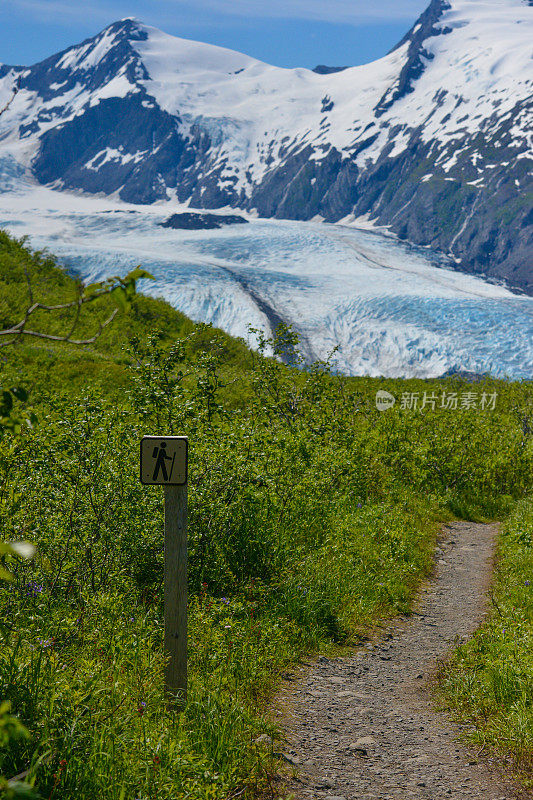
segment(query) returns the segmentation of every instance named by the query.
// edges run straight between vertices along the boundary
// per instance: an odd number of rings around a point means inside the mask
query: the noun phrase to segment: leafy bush
[[[471,640],[458,648],[450,662],[442,666],[442,686],[447,700],[463,717],[474,723],[472,739],[497,751],[518,768],[527,786],[532,787],[531,772],[533,764],[533,505],[530,501],[522,501],[503,526],[492,606],[492,615]]]
[[[30,733],[27,739],[14,740],[0,753],[0,773],[13,777],[26,770],[43,797],[125,800],[137,798],[224,798],[235,792],[251,794],[269,786],[272,756],[254,743],[261,732],[275,733],[263,710],[281,671],[302,654],[356,641],[379,616],[407,610],[416,586],[429,569],[436,523],[461,506],[472,516],[485,516],[531,491],[531,387],[486,380],[478,391],[500,392],[497,411],[429,409],[377,411],[373,402],[378,388],[396,394],[466,390],[461,381],[395,381],[334,376],[327,363],[302,369],[294,335],[286,329],[254,355],[225,335],[187,321],[161,302],[138,297],[117,329],[107,328],[95,347],[73,353],[71,345],[21,345],[2,366],[2,385],[27,387],[39,424],[22,427],[17,439],[8,430],[0,441],[0,527],[6,540],[28,538],[39,546],[35,561],[14,566],[15,582],[0,591],[4,625],[0,662],[0,691]],[[162,492],[138,482],[138,443],[146,433],[185,433],[190,439],[189,573],[190,699],[182,716],[167,710],[163,693],[162,596]],[[45,291],[70,291],[67,279],[42,255],[35,258],[20,245],[0,240],[0,258],[45,273]],[[14,267],[8,285],[16,287],[19,273]]]

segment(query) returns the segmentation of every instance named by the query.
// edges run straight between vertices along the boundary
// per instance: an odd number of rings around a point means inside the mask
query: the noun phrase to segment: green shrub
[[[434,409],[377,411],[373,402],[378,388],[396,394],[472,390],[462,381],[347,379],[331,374],[328,363],[302,369],[294,335],[285,328],[257,354],[209,326],[195,326],[161,301],[137,297],[129,317],[121,317],[93,347],[75,351],[68,345],[19,345],[2,364],[2,385],[28,388],[37,423],[0,438],[0,525],[5,540],[28,538],[39,547],[35,561],[14,566],[15,583],[0,590],[3,626],[0,659],[0,691],[30,733],[27,739],[13,740],[0,754],[0,774],[15,776],[26,770],[43,797],[125,800],[156,798],[224,798],[237,791],[249,796],[268,787],[273,756],[254,744],[260,732],[276,733],[264,715],[265,705],[286,665],[304,655],[355,641],[380,616],[407,610],[420,579],[429,572],[437,523],[455,511],[489,518],[532,491],[531,386],[487,380],[475,390],[500,393],[496,411]],[[184,715],[167,710],[163,693],[162,592],[162,491],[138,481],[138,444],[145,433],[187,434],[190,440],[189,528],[189,605],[190,699]],[[21,244],[0,236],[0,263],[15,298],[25,289],[19,277],[22,262],[42,283],[42,292],[69,292],[73,288],[48,257],[31,255]],[[271,347],[287,364],[266,355]]]
[[[533,505],[530,501],[522,501],[503,525],[490,619],[480,629],[471,640],[458,648],[451,660],[442,667],[442,687],[447,700],[463,717],[474,723],[473,740],[491,747],[513,761],[525,778],[525,782],[530,788],[533,784],[530,778],[533,763]]]

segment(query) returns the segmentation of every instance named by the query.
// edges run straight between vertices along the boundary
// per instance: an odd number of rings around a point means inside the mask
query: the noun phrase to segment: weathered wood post
[[[164,522],[165,536],[164,599],[164,646],[166,659],[165,674],[165,690],[171,702],[181,707],[185,706],[187,695],[187,488],[188,466],[188,437],[171,436],[167,437],[144,436],[141,442],[140,477],[142,484],[164,486],[165,500]]]
[[[165,686],[168,694],[176,697],[179,704],[184,705],[186,701],[187,689],[187,485],[182,486],[165,486],[165,567],[164,580],[165,652],[167,659],[165,674]]]

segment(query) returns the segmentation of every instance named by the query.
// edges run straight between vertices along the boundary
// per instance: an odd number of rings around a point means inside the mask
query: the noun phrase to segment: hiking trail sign
[[[165,689],[171,705],[183,708],[187,697],[187,489],[188,467],[188,437],[170,436],[144,436],[140,443],[140,479],[143,484],[164,486],[164,534],[165,538],[164,583],[164,646],[166,659],[165,672]]]
[[[188,443],[187,437],[173,436],[162,437],[146,436],[141,441],[140,476],[141,482],[146,485],[185,486],[187,482]]]

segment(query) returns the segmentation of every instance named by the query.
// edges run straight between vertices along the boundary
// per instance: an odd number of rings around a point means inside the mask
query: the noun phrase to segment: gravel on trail
[[[329,659],[322,656],[303,673],[285,682],[273,705],[287,737],[283,756],[287,767],[285,781],[286,791],[299,800],[512,800],[533,796],[506,781],[486,758],[478,760],[476,751],[457,741],[462,729],[443,712],[438,712],[428,686],[437,662],[453,648],[457,640],[472,636],[487,610],[487,592],[490,584],[497,527],[458,521],[445,527],[437,548],[435,574],[421,590],[413,615],[388,622],[379,635],[352,656]]]

